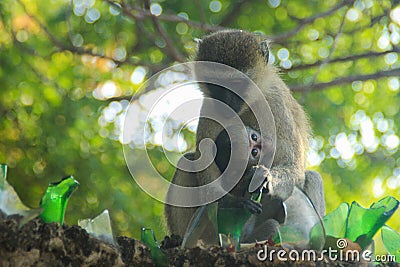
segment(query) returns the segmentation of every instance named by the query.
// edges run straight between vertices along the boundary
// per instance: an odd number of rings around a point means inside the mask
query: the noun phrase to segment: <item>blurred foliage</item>
[[[191,57],[195,50],[195,39],[212,30],[224,28],[237,28],[264,33],[273,39],[271,61],[282,68],[282,75],[308,113],[314,130],[314,136],[308,156],[309,167],[318,170],[324,178],[328,213],[341,203],[356,201],[365,206],[389,194],[400,199],[400,157],[399,146],[400,108],[399,79],[400,5],[394,1],[351,0],[301,1],[278,0],[258,1],[196,0],[190,1],[162,0],[146,1],[122,0],[20,1],[2,0],[0,6],[0,161],[9,165],[9,180],[26,204],[36,208],[48,184],[68,175],[74,175],[81,185],[71,200],[66,212],[66,223],[75,225],[78,218],[93,217],[104,209],[109,209],[116,234],[140,237],[140,226],[154,228],[158,237],[163,235],[162,218],[163,206],[144,193],[132,179],[125,164],[120,137],[124,113],[131,97],[148,77],[167,66]],[[148,148],[157,163],[157,170],[170,177],[174,171],[162,155],[159,144],[149,142]],[[193,147],[194,138],[193,129],[185,128],[181,136],[186,140],[186,150]],[[400,216],[397,212],[388,223],[395,230],[400,231]],[[181,127],[172,121],[173,129]]]

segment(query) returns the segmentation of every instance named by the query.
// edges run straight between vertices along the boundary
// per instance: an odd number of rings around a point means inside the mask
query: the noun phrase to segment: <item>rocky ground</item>
[[[6,217],[0,211],[0,266],[120,266],[154,266],[149,250],[142,242],[126,237],[117,237],[118,247],[110,245],[88,235],[86,231],[77,226],[61,226],[57,223],[45,224],[38,219],[31,220],[20,227],[20,217],[16,216]],[[237,253],[233,253],[218,247],[199,248],[181,250],[175,247],[164,251],[167,259],[163,264],[168,266],[355,266],[354,264],[341,262],[330,262],[326,260],[315,262],[281,262],[276,259],[272,261],[258,261],[257,256],[258,248],[247,249]],[[394,263],[379,266],[400,266]]]

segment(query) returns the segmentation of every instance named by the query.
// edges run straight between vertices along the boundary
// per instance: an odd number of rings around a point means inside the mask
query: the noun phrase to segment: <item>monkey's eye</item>
[[[251,138],[253,141],[257,141],[258,140],[258,136],[254,133],[252,135],[251,133]]]
[[[253,157],[257,157],[259,153],[259,150],[257,148],[253,148],[251,152],[251,153]]]

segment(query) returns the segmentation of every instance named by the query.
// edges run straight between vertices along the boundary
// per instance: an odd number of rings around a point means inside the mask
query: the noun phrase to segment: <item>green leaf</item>
[[[395,256],[397,262],[399,262],[400,260],[400,234],[391,228],[386,225],[382,227],[381,234],[382,239],[384,246],[389,254]]]
[[[43,212],[41,213],[40,217],[44,222],[48,223],[53,222],[59,222],[62,226],[64,219],[65,211],[69,198],[78,186],[80,184],[71,176],[65,178],[58,182],[49,184],[49,185],[40,203],[41,208],[43,208]]]
[[[349,205],[346,203],[342,203],[340,206],[333,211],[326,215],[323,219],[325,228],[326,236],[330,236],[338,238],[340,238],[344,237],[346,233],[347,217],[348,217]]]
[[[168,266],[168,262],[166,257],[164,253],[162,251],[160,247],[159,243],[158,243],[153,230],[148,228],[142,228],[141,233],[141,240],[145,245],[149,247],[152,258],[156,266]]]

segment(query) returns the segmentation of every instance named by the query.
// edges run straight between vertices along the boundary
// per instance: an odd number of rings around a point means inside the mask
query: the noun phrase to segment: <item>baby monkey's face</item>
[[[264,164],[265,159],[273,156],[273,143],[271,138],[261,136],[260,132],[250,127],[246,127],[245,135],[243,131],[235,130],[231,130],[235,135],[230,138],[226,130],[224,130],[220,133],[216,139],[216,143],[217,151],[215,161],[221,172],[224,172],[231,158],[231,152],[236,154],[236,159],[247,162],[246,170],[251,170],[251,168],[260,164]],[[236,141],[243,144],[247,144],[247,151],[231,151],[232,148],[231,143],[231,138],[236,138]],[[263,154],[261,152],[263,148]],[[261,160],[261,156],[263,157]]]
[[[249,157],[248,168],[250,168],[261,164],[269,167],[273,160],[274,152],[274,147],[272,139],[268,137],[261,137],[261,133],[249,127],[247,127],[248,138],[250,155]],[[262,151],[264,153],[261,153],[261,149]]]

